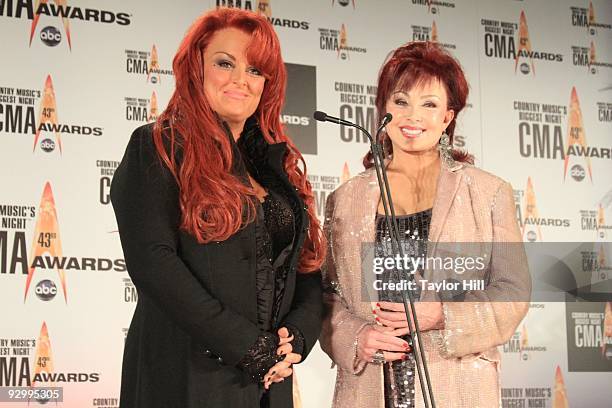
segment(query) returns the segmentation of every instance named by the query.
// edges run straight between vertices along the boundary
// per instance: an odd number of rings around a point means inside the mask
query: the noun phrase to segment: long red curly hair
[[[180,188],[180,206],[182,211],[181,228],[195,237],[201,243],[226,240],[255,218],[254,189],[244,184],[231,171],[233,158],[231,143],[226,132],[204,94],[204,69],[203,52],[217,31],[227,28],[235,28],[251,35],[251,42],[247,52],[248,61],[263,73],[266,80],[260,102],[255,114],[265,139],[269,144],[286,142],[288,151],[284,161],[284,168],[290,181],[298,190],[300,196],[307,206],[310,227],[300,255],[298,270],[303,273],[315,271],[321,266],[325,255],[325,240],[316,214],[312,190],[306,176],[306,165],[300,152],[283,131],[280,115],[284,101],[286,82],[286,72],[280,49],[279,41],[272,26],[265,17],[252,12],[231,8],[219,8],[202,15],[192,24],[181,43],[173,61],[176,88],[166,108],[156,121],[153,136],[157,151],[161,159],[173,174]],[[178,146],[182,152],[182,162],[177,164],[174,153]],[[170,125],[170,132],[164,132],[164,127]],[[175,138],[175,132],[182,136]]]

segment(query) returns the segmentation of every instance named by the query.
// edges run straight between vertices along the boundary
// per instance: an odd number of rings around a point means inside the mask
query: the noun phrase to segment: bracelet
[[[354,346],[354,358],[358,358],[358,342],[360,333],[368,326],[372,326],[375,324],[371,323],[364,323],[357,331],[356,336],[353,344]]]

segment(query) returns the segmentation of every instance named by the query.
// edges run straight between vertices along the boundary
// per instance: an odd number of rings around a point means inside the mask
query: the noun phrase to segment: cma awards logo
[[[260,14],[265,16],[272,25],[276,27],[282,27],[286,28],[308,30],[311,23],[305,21],[275,17],[272,13],[272,0],[260,0],[256,1],[244,0],[216,0],[216,8],[222,7],[237,8],[251,11],[255,11]]]
[[[598,61],[595,46],[593,41],[591,41],[590,46],[589,58],[589,62],[588,66],[592,74],[597,74],[599,70],[598,69],[599,67],[606,68],[612,68],[612,63],[608,62],[602,62]]]
[[[587,143],[582,112],[576,88],[572,87],[570,99],[570,103],[566,105],[549,104],[515,101],[515,110],[520,110],[519,114],[518,141],[520,155],[527,158],[563,160],[563,181],[568,180],[568,175],[577,182],[581,182],[588,178],[592,183],[593,175],[591,159],[612,159],[612,149],[608,147],[591,146]],[[564,141],[562,123],[565,116],[567,116],[567,137]],[[606,112],[601,113],[603,105],[600,105],[600,117],[605,117]]]
[[[600,203],[596,210],[588,209],[590,210],[580,210],[581,224],[581,229],[584,231],[594,231],[598,240],[604,241],[608,235],[608,230],[612,230],[612,225],[606,224],[604,207]]]
[[[141,74],[146,75],[146,81],[155,84],[161,83],[162,75],[173,75],[173,71],[171,70],[161,68],[157,46],[154,43],[150,52],[131,50],[125,50],[126,58],[126,71],[129,73]]]
[[[54,387],[58,384],[69,383],[96,383],[100,381],[101,374],[97,373],[69,372],[58,371],[55,367],[56,363],[53,352],[51,339],[46,322],[43,322],[37,339],[15,341],[24,345],[19,347],[15,346],[8,350],[13,350],[8,357],[4,356],[0,357],[0,386],[37,388],[35,387]],[[41,404],[47,403],[53,399],[36,399]],[[32,361],[30,355],[35,346],[35,350]]]
[[[569,371],[609,372],[612,361],[612,301],[593,303],[588,304],[584,303],[578,309],[576,304],[567,312],[568,324],[568,357],[574,357],[569,362]]]
[[[572,46],[572,62],[574,66],[581,66],[586,67],[588,71],[592,74],[596,74],[599,72],[599,68],[612,68],[612,63],[598,61],[597,54],[594,42],[592,40],[590,43],[590,48],[578,46]]]
[[[507,22],[482,18],[481,23],[484,27],[484,48],[486,57],[497,58],[514,60],[514,66],[515,74],[520,67],[520,72],[526,75],[532,72],[535,77],[535,69],[534,60],[542,60],[554,62],[563,62],[563,54],[533,49],[531,41],[525,12],[522,10],[520,14],[518,26],[515,22]]]
[[[142,98],[126,97],[125,100],[126,104],[125,113],[125,119],[129,121],[144,122],[152,122],[156,120],[159,114],[158,101],[156,91],[153,91],[150,99]]]
[[[423,26],[412,25],[412,41],[425,41],[438,42],[438,31],[437,26],[435,21],[433,21],[431,27]]]
[[[62,135],[66,134],[90,136],[103,136],[103,131],[102,127],[65,123],[59,122],[57,99],[51,74],[46,76],[43,91],[38,90],[5,88],[1,88],[0,94],[5,93],[12,94],[17,93],[16,97],[10,96],[7,103],[0,103],[0,130],[12,134],[30,134],[34,135],[33,152],[39,147],[43,152],[50,153],[58,149],[61,156],[63,147],[62,142]],[[36,120],[35,105],[37,99],[40,99],[38,107],[38,120]]]
[[[436,42],[441,46],[448,49],[456,49],[456,44],[444,43],[440,42],[438,31],[438,27],[434,19],[432,23],[431,27],[425,26],[412,25],[412,41],[425,41]]]
[[[543,242],[542,236],[541,226],[563,227],[565,228],[570,227],[570,219],[550,218],[541,217],[537,206],[535,189],[531,177],[528,177],[526,190],[525,190],[523,206],[517,205],[517,216],[521,230],[522,236],[524,241],[533,242]]]
[[[33,0],[6,0],[0,2],[0,16],[19,18],[26,18],[31,20],[30,28],[29,45],[31,47],[41,16],[48,18],[58,18],[61,22],[68,46],[71,51],[72,43],[70,25],[70,20],[77,20],[110,24],[115,23],[122,26],[126,26],[130,24],[131,15],[123,12],[116,13],[111,11],[91,8],[85,8],[69,5],[67,0],[37,0],[35,5]],[[41,41],[48,46],[53,47],[59,44],[62,39],[62,34],[55,26],[46,26],[40,32],[39,36]]]
[[[14,232],[12,251],[8,251],[9,243],[7,234],[0,235],[0,246],[3,260],[2,273],[14,274],[19,270],[26,276],[24,295],[24,303],[28,299],[28,295],[34,291],[39,299],[46,301],[52,300],[60,291],[67,304],[68,298],[66,271],[111,271],[122,272],[126,271],[125,259],[115,259],[65,256],[63,252],[56,202],[51,185],[48,181],[44,187],[36,220],[31,249],[28,255],[26,249],[25,234],[19,231]],[[36,276],[40,275],[42,270],[56,272],[58,284],[48,278],[48,272],[43,272],[43,278],[35,286],[33,283]],[[30,263],[28,258],[33,259]]]
[[[320,37],[319,44],[321,50],[332,51],[336,53],[338,59],[346,60],[350,59],[350,53],[367,53],[367,49],[349,44],[349,39],[347,26],[342,22],[340,29],[341,30],[324,28],[319,28]]]
[[[596,15],[595,9],[594,9],[592,1],[590,1],[588,9],[581,7],[571,7],[571,20],[572,26],[580,27],[584,27],[588,29],[589,34],[594,36],[598,34],[598,29],[603,29],[608,30],[612,29],[612,25],[608,23],[604,23],[600,22]]]
[[[39,140],[43,134],[50,133],[55,136],[55,141],[49,138],[42,138],[40,145],[40,149],[45,152],[49,153],[55,150],[57,146],[61,155],[62,151],[62,145],[61,134],[71,134],[101,136],[103,133],[102,128],[78,125],[59,123],[58,118],[56,97],[51,76],[49,74],[46,79],[39,107],[38,124],[34,137],[33,151],[35,151]]]
[[[503,351],[506,353],[515,353],[519,355],[520,360],[525,361],[530,360],[535,352],[544,352],[548,349],[544,346],[534,346],[529,344],[529,340],[527,328],[526,324],[523,324],[520,332],[516,332],[512,337],[507,343],[503,345]]]
[[[440,7],[455,8],[455,5],[453,1],[447,1],[425,0],[411,0],[412,4],[415,5],[427,6],[428,12],[432,14],[436,14],[440,12]]]
[[[608,278],[608,273],[612,273],[612,267],[608,262],[609,256],[608,256],[606,247],[609,246],[608,243],[598,241],[592,251],[582,251],[582,271],[599,275],[599,279],[604,280]]]

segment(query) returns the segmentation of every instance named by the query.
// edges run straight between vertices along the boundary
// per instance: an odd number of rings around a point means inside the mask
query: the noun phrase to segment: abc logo
[[[61,42],[62,36],[58,29],[52,26],[47,26],[41,30],[40,38],[45,45],[52,47],[57,45]]]
[[[521,73],[525,74],[529,74],[530,70],[529,65],[527,63],[523,63],[520,65],[520,69]]]
[[[528,231],[527,236],[527,240],[530,242],[535,242],[537,237],[536,233],[533,231]]]
[[[42,280],[36,285],[35,292],[38,298],[44,301],[48,301],[53,299],[57,293],[57,288],[53,281],[49,280]]]
[[[47,139],[42,140],[40,146],[42,150],[48,153],[53,151],[55,148],[55,142],[52,140],[47,138]]]
[[[584,168],[580,165],[576,164],[571,168],[570,173],[571,177],[576,181],[580,182],[581,181],[585,178],[585,172]]]

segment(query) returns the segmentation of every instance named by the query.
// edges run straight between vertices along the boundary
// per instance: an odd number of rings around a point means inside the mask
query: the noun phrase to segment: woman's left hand
[[[385,302],[379,302],[374,312],[376,316],[376,320],[385,326],[395,329],[391,334],[396,335],[405,335],[409,333],[407,321],[403,303]],[[441,302],[416,302],[414,305],[419,325],[420,332],[425,331],[438,329],[442,329],[444,325],[444,316]]]
[[[271,384],[281,382],[292,374],[292,365],[300,362],[302,358],[300,354],[292,353],[293,349],[290,342],[293,340],[294,336],[289,334],[288,328],[283,327],[278,330],[279,340],[279,346],[277,349],[277,354],[281,355],[285,355],[285,358],[270,368],[268,372],[264,377],[264,387],[267,391]]]

